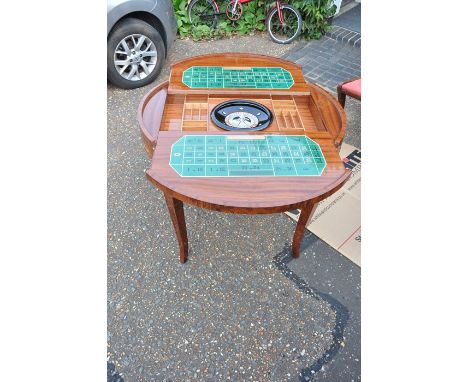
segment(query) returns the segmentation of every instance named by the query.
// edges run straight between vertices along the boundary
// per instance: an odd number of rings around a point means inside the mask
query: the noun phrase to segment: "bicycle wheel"
[[[190,22],[194,27],[205,25],[209,26],[211,28],[215,28],[217,24],[218,18],[218,10],[215,4],[212,0],[194,0],[190,2],[188,9],[188,14]]]
[[[281,8],[284,20],[284,24],[282,24],[279,17],[278,10],[276,7],[270,12],[266,20],[268,32],[273,41],[282,44],[286,44],[291,42],[299,36],[302,26],[302,18],[298,10],[294,7],[288,4],[282,4]]]

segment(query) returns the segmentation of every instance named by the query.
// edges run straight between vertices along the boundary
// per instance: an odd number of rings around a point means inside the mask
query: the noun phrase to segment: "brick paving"
[[[326,36],[331,38],[339,42],[345,43],[355,47],[361,47],[361,33],[357,32],[335,25],[334,24],[331,31],[326,33]]]
[[[349,31],[353,35],[341,32],[334,38],[327,36],[322,37],[320,40],[313,40],[299,45],[294,49],[285,54],[283,58],[293,61],[303,66],[303,71],[304,75],[308,81],[318,84],[332,91],[336,91],[336,86],[341,82],[361,75],[361,59],[360,36],[358,41],[356,32]],[[338,33],[338,28],[344,30],[344,28],[334,27],[331,33]]]

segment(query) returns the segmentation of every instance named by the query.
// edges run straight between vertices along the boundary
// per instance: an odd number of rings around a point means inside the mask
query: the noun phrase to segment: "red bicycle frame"
[[[284,19],[280,4],[281,3],[277,0],[276,1],[276,6],[278,13],[279,18],[282,25],[284,25]]]
[[[275,6],[276,7],[281,24],[284,24],[284,19],[282,11],[282,7],[283,3],[282,3],[278,0],[276,0],[276,5],[270,8],[266,14],[267,15],[274,10]],[[254,0],[235,0],[234,4],[234,8],[238,3],[242,4],[250,2]],[[215,6],[217,12],[220,12],[220,9],[216,1],[217,0],[212,0],[212,2]],[[220,15],[223,13],[217,13]]]

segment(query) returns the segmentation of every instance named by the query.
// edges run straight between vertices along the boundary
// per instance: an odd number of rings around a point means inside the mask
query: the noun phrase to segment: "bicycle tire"
[[[194,9],[198,3],[199,7],[202,3],[207,3],[207,7],[204,9],[208,9],[208,4],[214,13],[218,13],[218,9],[215,4],[213,0],[194,0],[190,2],[188,9],[188,14],[190,23],[194,26],[205,25],[209,26],[211,28],[216,28],[218,21],[218,15],[213,16],[213,21],[204,23],[200,17],[200,15],[196,14]],[[198,16],[198,21],[197,19]]]
[[[280,4],[282,11],[286,10],[290,10],[295,17],[297,24],[294,33],[291,37],[284,39],[279,38],[273,30],[273,23],[277,20],[279,23],[279,18],[278,11],[276,7],[272,8],[267,17],[266,24],[268,33],[271,39],[275,42],[281,44],[286,44],[290,43],[296,39],[300,34],[302,27],[302,18],[299,11],[291,5],[287,4]]]

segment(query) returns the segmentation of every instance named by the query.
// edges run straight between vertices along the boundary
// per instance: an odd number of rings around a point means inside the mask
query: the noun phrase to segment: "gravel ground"
[[[189,260],[184,266],[178,262],[178,246],[162,193],[148,183],[143,173],[149,164],[139,134],[136,111],[142,96],[150,89],[168,77],[170,63],[197,54],[231,51],[259,53],[281,56],[295,45],[284,46],[272,43],[266,36],[257,35],[245,37],[198,43],[188,40],[177,40],[157,81],[147,87],[133,90],[124,90],[108,85],[108,365],[112,381],[205,381],[245,380],[268,381],[309,380],[323,363],[324,357],[339,341],[336,330],[340,325],[333,302],[311,289],[299,288],[297,282],[289,276],[284,260],[293,235],[294,223],[283,214],[251,216],[223,214],[187,206],[185,210],[190,245]]]
[[[361,101],[359,101],[350,97],[347,97],[345,105],[345,109],[347,116],[347,130],[344,142],[352,145],[358,148],[361,148]]]

